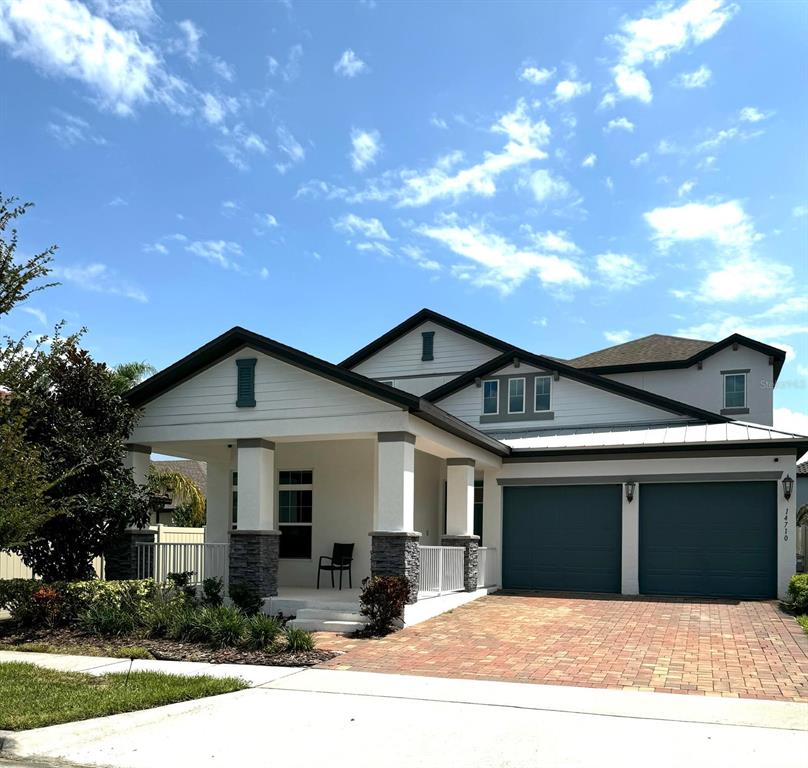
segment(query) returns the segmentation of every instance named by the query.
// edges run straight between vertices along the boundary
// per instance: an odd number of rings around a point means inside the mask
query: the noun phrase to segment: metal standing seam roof
[[[767,426],[744,422],[694,424],[611,431],[578,431],[564,434],[548,435],[544,434],[500,440],[515,451],[524,450],[628,447],[690,445],[763,442],[789,440],[808,441],[808,436],[778,430]]]

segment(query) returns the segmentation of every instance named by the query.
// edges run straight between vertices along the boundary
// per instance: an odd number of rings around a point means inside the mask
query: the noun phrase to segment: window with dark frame
[[[312,516],[313,494],[313,472],[309,470],[285,470],[279,472],[279,486],[278,507],[280,536],[279,555],[280,559],[310,559],[312,552]]]
[[[497,414],[499,409],[499,380],[489,380],[483,382],[483,414],[488,415]]]
[[[724,408],[746,408],[746,373],[733,373],[724,375]]]
[[[525,413],[525,378],[512,378],[508,380],[508,414]]]
[[[231,474],[231,487],[232,509],[232,528],[236,529],[237,525],[238,494],[238,472],[234,470]]]
[[[550,409],[551,383],[552,379],[550,376],[537,376],[534,381],[535,391],[535,396],[534,409],[536,412],[549,411]]]

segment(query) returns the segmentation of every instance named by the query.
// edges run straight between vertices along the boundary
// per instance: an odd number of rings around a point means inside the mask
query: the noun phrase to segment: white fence
[[[496,582],[495,574],[496,568],[496,549],[489,547],[480,547],[478,550],[478,587],[485,587],[494,585]]]
[[[192,572],[191,582],[199,584],[205,578],[213,577],[221,579],[227,585],[228,578],[229,545],[221,543],[217,544],[171,542],[155,543],[142,542],[137,544],[137,560],[138,578],[153,578],[159,583],[166,582],[170,573]]]
[[[462,591],[464,587],[464,547],[420,546],[420,557],[419,592],[421,596],[440,595],[449,592]]]
[[[155,543],[179,543],[200,544],[204,543],[204,528],[187,528],[172,526],[157,525],[148,527],[148,530],[155,531]],[[17,578],[28,579],[35,578],[32,570],[26,566],[18,555],[0,550],[0,580],[13,579]],[[104,579],[104,562],[103,557],[96,557],[92,563],[98,578]]]

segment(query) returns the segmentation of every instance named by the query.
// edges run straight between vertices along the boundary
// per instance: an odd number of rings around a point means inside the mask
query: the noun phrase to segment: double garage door
[[[716,482],[712,483],[644,483],[639,486],[639,572],[640,592],[646,594],[745,597],[774,597],[776,590],[776,482]],[[504,487],[503,514],[503,584],[504,588],[619,593],[621,588],[622,485],[547,486]]]

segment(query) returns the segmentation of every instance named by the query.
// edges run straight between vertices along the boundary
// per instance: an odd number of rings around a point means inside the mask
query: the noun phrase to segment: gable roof
[[[732,419],[641,389],[573,367],[565,362],[515,349],[501,355],[425,394],[424,399],[436,402],[471,384],[477,379],[489,375],[510,364],[516,359],[541,369],[556,372],[568,378],[593,387],[625,397],[629,399],[673,413],[687,416],[712,423],[727,423]]]
[[[736,333],[718,342],[713,342],[659,334],[654,334],[599,350],[565,361],[569,366],[601,374],[689,367],[733,344],[743,345],[770,357],[774,367],[774,382],[776,382],[785,359],[785,351]]]
[[[413,315],[381,336],[371,342],[341,362],[340,366],[351,369],[407,333],[425,322],[430,321],[501,352],[513,349],[513,345],[475,329],[427,308],[423,308]]]
[[[236,326],[126,392],[124,398],[134,407],[140,407],[239,350],[247,347],[359,392],[399,407],[449,432],[498,455],[507,455],[508,449],[503,444],[444,411],[427,400],[379,382],[266,337]]]

